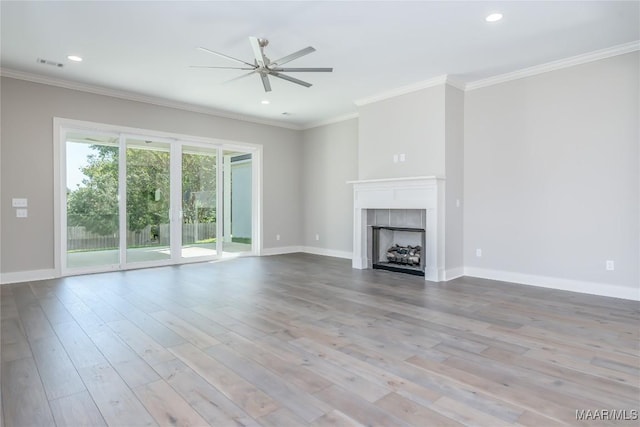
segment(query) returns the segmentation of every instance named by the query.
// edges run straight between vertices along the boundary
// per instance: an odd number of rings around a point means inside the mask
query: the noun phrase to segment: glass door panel
[[[69,132],[66,136],[65,148],[66,156],[66,233],[66,268],[71,269],[118,265],[119,261],[119,210],[118,197],[119,175],[119,152],[117,136],[90,135]]]
[[[182,241],[181,254],[183,258],[205,257],[217,255],[217,199],[216,194],[217,172],[217,149],[187,146],[183,146],[182,157]]]
[[[236,254],[250,252],[252,248],[252,155],[248,153],[232,151],[223,151],[223,178],[224,196],[223,201],[224,211],[223,242],[222,240],[223,256],[232,256]]]
[[[169,260],[171,256],[170,243],[170,214],[171,210],[170,197],[170,144],[165,142],[128,138],[126,144],[126,262],[131,263]]]

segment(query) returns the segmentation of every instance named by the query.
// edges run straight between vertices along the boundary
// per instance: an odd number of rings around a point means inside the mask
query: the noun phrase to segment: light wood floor
[[[600,421],[576,421],[576,410],[620,409],[630,411],[639,407],[639,303],[469,278],[436,285],[416,277],[381,271],[354,271],[347,260],[298,254],[94,275],[2,286],[2,397],[4,426],[158,425],[267,426],[407,425],[424,426],[506,426],[605,425]],[[616,421],[615,425],[637,425],[637,421]]]

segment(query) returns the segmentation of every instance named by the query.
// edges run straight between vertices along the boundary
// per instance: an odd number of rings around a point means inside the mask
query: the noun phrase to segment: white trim
[[[348,251],[344,251],[329,249],[306,246],[301,247],[303,253],[313,254],[316,255],[333,257],[347,259],[353,259],[353,253]]]
[[[163,98],[151,96],[123,90],[119,90],[95,85],[82,83],[51,77],[5,68],[0,68],[0,76],[74,90],[132,101],[144,103],[198,113],[219,117],[237,120],[271,126],[296,130],[300,130],[303,128],[298,125],[271,120],[261,119],[256,117],[233,113],[232,112],[175,101]]]
[[[423,81],[407,85],[393,89],[368,97],[354,100],[355,106],[361,106],[377,102],[402,95],[433,87],[447,83],[447,75],[445,74]]]
[[[351,113],[334,117],[329,119],[311,122],[302,127],[302,130],[306,130],[314,128],[328,125],[345,121],[358,118],[359,114],[356,112]]]
[[[266,248],[262,249],[262,256],[268,256],[285,254],[298,253],[303,252],[303,247],[299,246],[285,246],[287,247],[282,247]]]
[[[58,277],[56,269],[48,269],[25,271],[16,272],[0,273],[0,284],[7,284],[34,281],[52,279]]]
[[[464,267],[457,267],[445,270],[444,275],[444,281],[448,281],[464,276],[465,271]]]
[[[467,91],[502,83],[552,71],[570,67],[632,52],[640,50],[640,41],[634,41],[632,42],[623,44],[616,46],[562,59],[530,67],[516,71],[494,76],[488,78],[467,83],[465,87]]]
[[[457,89],[464,91],[466,90],[466,83],[463,81],[456,78],[452,78],[451,76],[447,76],[446,83],[446,84],[451,86]]]
[[[430,180],[445,180],[445,177],[437,176],[420,176],[416,177],[406,177],[394,178],[372,179],[364,180],[348,181],[345,183],[350,184],[359,184],[382,183],[399,183],[406,182],[411,183],[415,181]],[[417,183],[420,185],[422,183]]]
[[[525,285],[589,294],[617,298],[640,301],[640,288],[636,288],[600,283],[583,281],[545,276],[531,275],[514,272],[486,269],[471,267],[464,267],[464,275],[474,277],[515,283]]]

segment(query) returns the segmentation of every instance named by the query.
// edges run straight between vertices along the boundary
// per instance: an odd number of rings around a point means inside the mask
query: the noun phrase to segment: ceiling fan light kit
[[[265,92],[272,91],[269,76],[275,77],[280,79],[306,87],[312,86],[312,84],[307,82],[282,73],[293,72],[332,72],[334,68],[284,68],[282,65],[313,52],[316,50],[310,46],[300,50],[272,62],[264,53],[264,49],[270,42],[266,39],[254,37],[248,37],[255,57],[254,63],[247,62],[203,47],[197,48],[203,51],[244,65],[240,67],[198,66],[191,66],[195,68],[232,69],[250,71],[227,82],[234,81],[255,74],[259,75]]]

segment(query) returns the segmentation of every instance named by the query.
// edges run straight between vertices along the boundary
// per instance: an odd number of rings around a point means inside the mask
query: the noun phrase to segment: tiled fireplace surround
[[[425,251],[425,280],[434,281],[443,281],[445,276],[444,271],[444,178],[432,177],[420,177],[353,181],[354,201],[354,213],[353,268],[362,269],[371,268],[371,225],[382,225],[425,228],[426,232]]]

